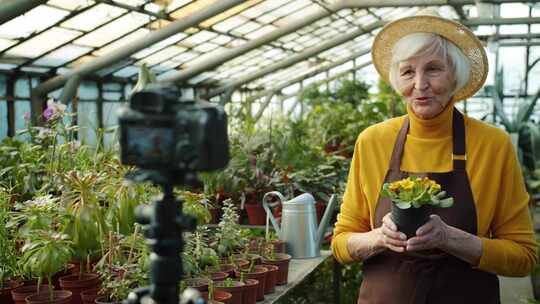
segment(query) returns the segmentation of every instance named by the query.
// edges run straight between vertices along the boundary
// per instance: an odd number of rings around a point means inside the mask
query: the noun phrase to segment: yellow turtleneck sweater
[[[529,197],[524,186],[521,170],[509,136],[503,130],[477,120],[465,116],[467,162],[466,169],[472,190],[477,212],[477,233],[483,244],[483,251],[478,267],[485,271],[507,276],[523,276],[529,274],[537,262],[537,246],[533,232],[528,206]],[[388,166],[394,144],[405,117],[401,116],[372,126],[363,131],[358,137],[340,212],[335,226],[332,249],[334,255],[342,264],[354,261],[347,249],[347,240],[352,232],[367,232],[374,228],[375,208]],[[410,124],[400,170],[411,172],[447,172],[452,170],[452,125],[453,105],[449,104],[445,110],[433,119],[423,120],[419,118],[409,109]]]

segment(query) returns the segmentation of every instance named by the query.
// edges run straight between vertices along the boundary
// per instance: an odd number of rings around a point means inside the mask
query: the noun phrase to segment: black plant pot
[[[412,207],[407,209],[401,209],[392,204],[391,212],[392,218],[394,222],[397,226],[399,231],[405,233],[408,239],[416,235],[416,230],[428,221],[431,212],[427,206],[424,206],[417,208]]]

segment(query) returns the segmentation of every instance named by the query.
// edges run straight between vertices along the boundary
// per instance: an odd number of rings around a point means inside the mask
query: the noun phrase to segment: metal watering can
[[[265,194],[263,198],[263,206],[267,215],[266,223],[268,231],[268,220],[270,220],[280,240],[285,241],[287,252],[294,258],[311,258],[320,256],[320,247],[336,200],[334,195],[331,196],[318,228],[317,227],[317,218],[314,198],[311,194],[307,193],[302,194],[288,201],[286,201],[282,194],[276,191],[272,191]],[[269,197],[275,195],[281,200],[282,207],[281,228],[269,208],[275,206],[280,202],[270,203],[268,201]]]

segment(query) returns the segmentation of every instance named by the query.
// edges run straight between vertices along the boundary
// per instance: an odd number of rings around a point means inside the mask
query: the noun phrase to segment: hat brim
[[[407,35],[414,33],[424,32],[437,34],[449,40],[459,47],[464,54],[470,61],[471,69],[469,80],[466,85],[455,93],[453,97],[454,101],[462,100],[472,96],[482,87],[487,77],[488,71],[488,62],[486,53],[481,43],[475,35],[468,28],[461,24],[444,18],[426,15],[417,15],[399,19],[388,24],[378,33],[374,40],[372,51],[372,59],[376,69],[382,78],[389,84],[389,73],[394,45],[402,38]]]

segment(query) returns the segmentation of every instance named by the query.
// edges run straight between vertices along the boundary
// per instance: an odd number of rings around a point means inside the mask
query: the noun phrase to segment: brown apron
[[[363,264],[363,279],[359,294],[358,304],[422,304],[431,303],[435,304],[500,303],[498,278],[494,274],[475,269],[469,264],[455,257],[438,250],[402,253],[387,250],[365,260]],[[458,110],[454,109],[453,116],[453,171],[442,173],[411,173],[400,171],[400,165],[409,126],[409,119],[406,117],[394,146],[388,172],[385,178],[385,182],[397,181],[410,175],[419,176],[427,176],[441,185],[454,200],[454,205],[449,208],[432,208],[430,213],[439,215],[445,223],[473,234],[477,234],[477,221],[475,204],[465,168],[465,130],[463,116]],[[382,224],[382,219],[391,209],[391,201],[387,198],[379,198],[375,213],[375,225],[379,228]]]

